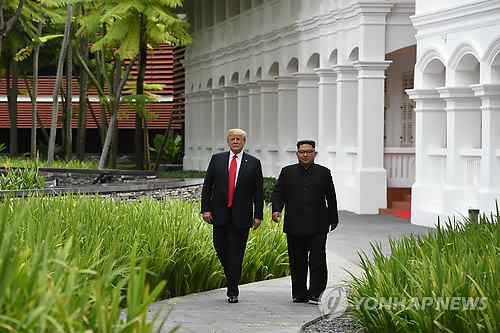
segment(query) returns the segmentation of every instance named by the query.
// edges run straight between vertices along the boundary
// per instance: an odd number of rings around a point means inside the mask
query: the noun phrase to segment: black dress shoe
[[[298,297],[294,297],[293,300],[294,303],[306,303],[310,300],[308,298],[304,297],[302,298]]]
[[[228,299],[228,303],[235,304],[233,303],[238,303],[238,296],[229,296]]]
[[[315,304],[319,304],[319,299],[318,297],[310,296],[308,302],[309,300],[309,303]]]

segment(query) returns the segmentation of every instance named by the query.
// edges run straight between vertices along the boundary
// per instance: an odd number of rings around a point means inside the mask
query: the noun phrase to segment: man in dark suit
[[[218,153],[213,155],[209,164],[204,181],[202,192],[201,211],[205,222],[213,225],[213,243],[218,257],[223,267],[227,282],[227,294],[229,303],[238,303],[239,290],[238,285],[241,275],[242,263],[250,227],[257,229],[263,218],[263,179],[261,163],[257,158],[242,151],[246,142],[246,133],[240,129],[230,129],[226,140],[231,151]]]
[[[306,302],[317,303],[321,293],[325,290],[327,283],[326,241],[328,232],[334,230],[338,223],[338,216],[336,196],[332,177],[329,169],[314,163],[316,155],[315,148],[315,142],[311,140],[302,140],[297,143],[297,152],[298,164],[289,165],[283,168],[275,185],[272,196],[272,220],[278,223],[281,216],[281,211],[285,207],[284,231],[287,235],[288,250],[291,273],[293,302]],[[307,287],[307,281],[308,267],[310,275],[309,289]]]

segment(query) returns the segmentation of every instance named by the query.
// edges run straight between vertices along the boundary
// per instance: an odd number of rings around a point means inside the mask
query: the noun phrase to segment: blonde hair
[[[246,132],[244,130],[237,128],[233,129],[230,129],[227,134],[227,138],[228,140],[231,135],[242,135],[245,142],[246,140]]]

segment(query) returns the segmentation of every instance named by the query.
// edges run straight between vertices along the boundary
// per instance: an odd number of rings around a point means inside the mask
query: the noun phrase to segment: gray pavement
[[[162,332],[167,332],[176,325],[180,325],[178,332],[215,332],[219,333],[232,332],[292,332],[296,333],[303,324],[322,315],[317,305],[291,302],[291,287],[290,276],[277,279],[247,284],[240,286],[240,302],[236,304],[228,304],[224,288],[185,296],[154,303],[150,308],[151,317],[163,305],[162,318],[172,309]],[[358,252],[363,251],[371,254],[370,242],[377,242],[381,244],[384,252],[388,252],[388,237],[397,238],[404,234],[419,233],[425,233],[432,229],[410,224],[409,220],[383,215],[357,215],[347,212],[340,212],[340,223],[336,230],[329,233],[327,245],[327,256],[329,272],[329,286],[341,284],[349,277],[346,270],[358,275],[361,271],[358,266],[359,260]],[[269,224],[273,221],[264,221]]]

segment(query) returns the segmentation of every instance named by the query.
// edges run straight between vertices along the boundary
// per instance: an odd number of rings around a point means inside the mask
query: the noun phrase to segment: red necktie
[[[232,160],[230,164],[229,170],[228,181],[229,181],[228,188],[228,208],[232,205],[234,193],[237,165],[237,160],[236,162],[237,155],[234,155]]]

